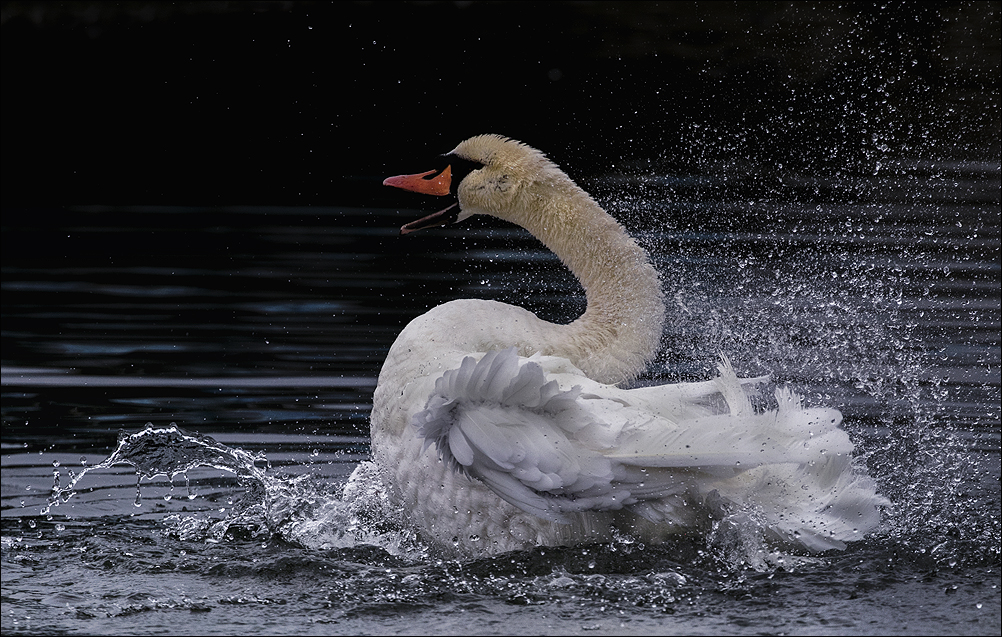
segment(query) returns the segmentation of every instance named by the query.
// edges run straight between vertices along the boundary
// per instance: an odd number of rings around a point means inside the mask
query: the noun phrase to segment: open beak
[[[439,196],[445,196],[451,194],[451,165],[436,175],[438,171],[434,170],[412,175],[403,175],[386,178],[383,182],[384,185],[418,193]],[[400,227],[402,235],[426,228],[443,226],[454,222],[458,219],[459,210],[458,201],[442,210]]]

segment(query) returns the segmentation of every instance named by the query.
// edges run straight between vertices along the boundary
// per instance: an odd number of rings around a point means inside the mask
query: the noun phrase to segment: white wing
[[[720,377],[711,382],[668,385],[625,390],[591,381],[565,359],[549,357],[520,358],[513,348],[464,359],[459,368],[447,371],[436,380],[434,392],[412,422],[428,445],[435,444],[441,458],[455,470],[482,481],[500,497],[527,512],[558,522],[568,522],[566,512],[627,509],[658,523],[677,511],[681,494],[718,498],[738,507],[753,503],[775,535],[816,550],[841,545],[839,538],[851,539],[853,529],[879,516],[872,485],[851,468],[853,444],[839,427],[841,415],[834,409],[802,409],[799,398],[786,390],[777,391],[778,409],[756,414],[742,386],[766,379],[738,380],[726,359],[720,365]]]

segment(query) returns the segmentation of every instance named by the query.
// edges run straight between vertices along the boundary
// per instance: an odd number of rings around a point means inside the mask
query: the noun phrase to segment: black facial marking
[[[442,170],[448,165],[451,165],[451,195],[457,195],[459,185],[463,180],[467,176],[473,171],[484,167],[484,163],[466,159],[454,154],[451,153],[440,156],[443,163]]]

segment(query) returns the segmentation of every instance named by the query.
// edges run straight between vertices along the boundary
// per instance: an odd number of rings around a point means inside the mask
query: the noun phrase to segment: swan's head
[[[382,184],[414,192],[452,198],[451,205],[433,214],[405,225],[400,230],[404,234],[426,228],[442,226],[461,221],[475,214],[486,214],[518,222],[513,212],[521,208],[518,203],[524,193],[539,180],[555,174],[563,175],[542,153],[522,143],[497,135],[480,135],[464,141],[451,151],[440,157],[438,166],[426,172],[387,178]]]

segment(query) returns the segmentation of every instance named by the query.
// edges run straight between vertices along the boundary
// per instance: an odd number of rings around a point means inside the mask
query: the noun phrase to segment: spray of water
[[[420,556],[426,549],[403,526],[388,504],[374,464],[362,462],[345,485],[330,485],[308,474],[293,476],[274,473],[264,454],[254,454],[219,443],[209,436],[187,431],[173,424],[159,428],[149,424],[138,432],[120,434],[117,447],[108,458],[77,473],[70,472],[70,483],[61,487],[59,470],[55,471],[52,492],[42,514],[51,517],[52,509],[70,500],[78,484],[90,472],[125,464],[134,467],[137,481],[135,506],[142,506],[142,483],[159,476],[175,477],[182,474],[190,486],[187,472],[198,467],[214,468],[237,476],[244,495],[223,520],[210,520],[191,515],[171,514],[164,519],[166,533],[186,541],[220,542],[232,538],[248,538],[266,541],[276,537],[297,545],[318,549],[336,549],[366,544],[380,546],[392,555]],[[195,496],[189,485],[188,497],[192,500]]]
[[[654,368],[655,381],[699,380],[711,376],[713,362],[724,351],[745,375],[770,374],[777,383],[791,385],[812,403],[838,406],[846,416],[845,426],[856,442],[859,455],[895,506],[887,511],[882,536],[919,553],[932,553],[944,563],[998,559],[999,520],[970,487],[991,470],[972,449],[978,442],[949,415],[949,379],[938,376],[932,356],[936,350],[915,319],[922,312],[939,309],[931,290],[942,284],[944,271],[964,269],[963,260],[945,261],[931,232],[925,229],[940,223],[942,212],[934,200],[907,207],[862,201],[852,204],[789,203],[788,198],[750,197],[740,201],[732,191],[719,202],[701,195],[694,204],[690,184],[681,178],[663,177],[639,182],[630,195],[608,201],[609,208],[644,228],[645,218],[667,220],[665,227],[642,233],[644,245],[663,273],[670,314],[662,356]],[[740,181],[738,167],[732,166],[731,179]],[[977,228],[967,231],[976,242]]]

